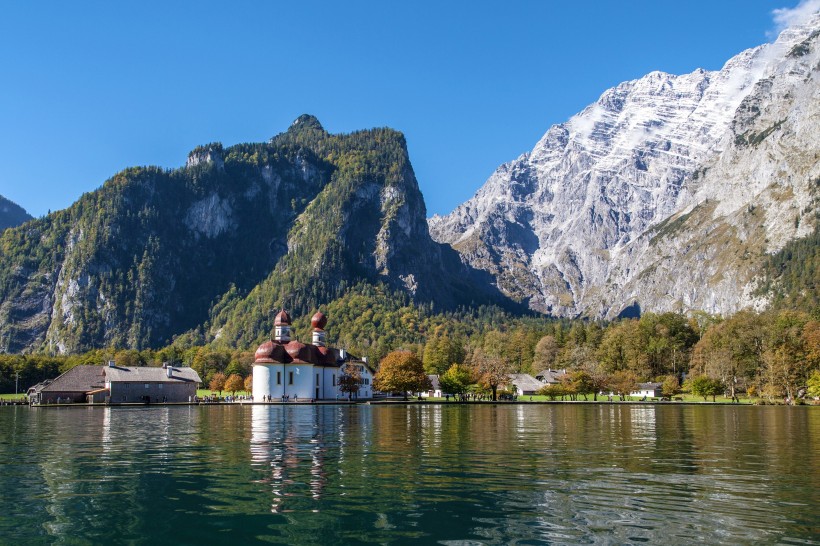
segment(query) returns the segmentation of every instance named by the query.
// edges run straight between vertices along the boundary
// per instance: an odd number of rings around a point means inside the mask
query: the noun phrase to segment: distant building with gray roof
[[[109,366],[104,368],[106,380],[105,386],[109,391],[110,403],[147,402],[186,402],[192,400],[196,393],[197,387],[202,381],[197,372],[189,367],[182,367],[166,366],[161,368],[155,367],[125,367]]]
[[[102,366],[80,365],[70,369],[55,379],[42,382],[28,390],[28,395],[31,403],[38,404],[77,403],[86,403],[86,392],[105,387],[105,378]]]
[[[28,393],[31,404],[86,403],[106,402],[113,403],[166,402],[186,402],[192,400],[195,395],[198,386],[202,381],[196,371],[189,367],[164,366],[160,367],[119,367],[111,363],[107,366],[96,366],[82,365],[74,367],[53,380],[45,381],[29,389]]]
[[[563,376],[565,376],[567,372],[567,369],[562,370],[558,370],[546,369],[548,370],[543,370],[535,374],[535,378],[543,384],[548,384],[553,385],[561,383]]]
[[[509,383],[513,385],[518,396],[525,395],[532,395],[537,393],[544,385],[540,381],[528,374],[508,374]]]

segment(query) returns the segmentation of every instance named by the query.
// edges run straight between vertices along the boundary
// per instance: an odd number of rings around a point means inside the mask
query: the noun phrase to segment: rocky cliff
[[[564,316],[612,317],[641,308],[655,311],[700,309],[727,314],[747,305],[765,305],[765,299],[754,299],[755,276],[766,254],[778,250],[788,240],[810,234],[815,223],[814,181],[820,176],[818,171],[820,16],[783,32],[776,42],[740,53],[717,72],[700,70],[680,76],[656,72],[606,91],[597,102],[566,122],[552,127],[530,152],[499,168],[474,197],[446,216],[428,220],[434,240],[451,244],[469,264],[493,274],[500,288],[511,297],[528,302],[532,309]]]
[[[491,290],[471,283],[472,274],[450,247],[432,242],[428,232],[424,207],[401,134],[387,128],[342,135],[329,135],[314,117],[302,116],[285,132],[267,142],[227,147],[215,143],[195,149],[181,169],[135,168],[121,172],[69,208],[3,233],[0,239],[0,350],[11,352],[43,350],[64,353],[105,346],[141,348],[164,345],[180,334],[194,332],[204,340],[249,343],[268,334],[272,326],[271,310],[286,304],[294,313],[305,313],[332,300],[357,283],[382,283],[421,302],[433,302],[442,307],[492,299]]]

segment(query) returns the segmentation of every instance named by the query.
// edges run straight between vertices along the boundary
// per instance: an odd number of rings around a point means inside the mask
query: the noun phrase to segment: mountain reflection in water
[[[266,406],[30,409],[23,407],[0,408],[0,486],[4,492],[0,517],[0,542],[35,544],[136,543],[194,544],[230,542],[289,544],[495,544],[600,543],[817,543],[820,526],[816,508],[820,503],[820,412],[815,408],[600,404],[528,405],[450,405],[345,406],[275,405]]]

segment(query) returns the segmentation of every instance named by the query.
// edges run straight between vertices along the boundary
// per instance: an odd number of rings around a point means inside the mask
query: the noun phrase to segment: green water
[[[602,405],[450,405],[406,406],[306,406],[103,408],[0,408],[0,544],[442,544],[446,545],[592,543],[819,544],[820,528],[820,412],[817,408]]]

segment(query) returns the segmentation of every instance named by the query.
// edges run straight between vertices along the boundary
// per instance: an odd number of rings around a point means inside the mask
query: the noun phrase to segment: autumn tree
[[[703,333],[700,340],[694,347],[691,365],[691,373],[698,375],[705,375],[721,380],[728,388],[733,399],[737,399],[735,389],[739,381],[753,377],[762,364],[762,355],[764,348],[764,328],[760,316],[747,311],[741,311],[729,319],[714,325]]]
[[[546,335],[541,338],[536,345],[533,358],[532,369],[537,373],[543,370],[552,368],[556,365],[556,361],[560,348],[554,336],[550,335]]]
[[[394,351],[387,354],[381,361],[377,372],[374,378],[374,388],[383,392],[402,392],[406,401],[408,392],[420,392],[431,388],[431,382],[425,373],[422,361],[413,353],[406,351]]]
[[[629,370],[620,370],[613,373],[610,378],[609,385],[613,392],[619,395],[622,401],[623,400],[638,388],[638,378],[636,374]]]
[[[443,392],[456,395],[466,393],[471,381],[471,376],[470,371],[466,366],[458,364],[453,364],[446,372],[439,377],[439,383]]]
[[[244,385],[244,381],[241,375],[237,374],[232,374],[225,380],[224,385],[224,389],[229,392],[233,395],[238,391],[243,390]]]
[[[712,401],[715,402],[715,397],[724,392],[724,388],[723,384],[720,380],[701,375],[691,379],[690,387],[692,394],[703,397],[704,401],[706,401],[708,396],[712,396]]]
[[[597,401],[597,396],[599,392],[602,392],[609,387],[610,376],[603,364],[594,359],[590,359],[583,364],[580,369],[588,375],[592,384],[592,388],[593,400]]]
[[[505,384],[508,380],[508,375],[510,372],[510,366],[501,358],[495,355],[487,354],[483,349],[476,349],[472,354],[471,361],[475,374],[479,378],[479,382],[491,390],[493,401],[497,400],[497,391],[499,386]]]
[[[587,396],[597,392],[595,383],[590,375],[586,372],[582,370],[577,370],[569,374],[571,387],[575,394],[584,396],[584,400],[588,400]]]
[[[549,384],[551,385],[546,385],[540,388],[537,392],[538,395],[546,396],[550,398],[550,400],[555,400],[559,395],[562,399],[566,394],[563,384]]]
[[[766,342],[766,349],[763,355],[763,366],[761,373],[764,383],[764,389],[772,398],[778,391],[789,399],[794,400],[800,387],[804,385],[810,374],[813,348],[806,345],[807,337],[811,339],[811,332],[814,327],[807,314],[791,311],[782,311],[771,321]],[[804,336],[804,330],[808,327],[809,336]]]
[[[192,358],[191,366],[206,382],[210,382],[216,373],[224,373],[229,361],[229,354],[223,351],[217,351],[202,347],[198,347]]]
[[[820,370],[815,370],[812,374],[807,381],[807,395],[816,398],[820,397]]]
[[[251,374],[245,378],[244,383],[244,387],[246,392],[252,392],[253,382],[253,375]]]
[[[441,375],[453,364],[461,364],[464,362],[465,354],[464,348],[462,343],[448,335],[441,325],[425,345],[423,355],[424,366],[426,373],[431,374]]]
[[[680,383],[678,377],[675,375],[669,375],[664,378],[661,389],[663,396],[667,397],[671,397],[675,395],[680,389]]]
[[[351,397],[357,395],[362,381],[361,373],[359,370],[358,366],[351,363],[347,363],[342,370],[342,372],[339,378],[339,387],[341,392]]]
[[[209,383],[209,387],[212,392],[216,391],[220,396],[223,389],[224,390],[226,382],[226,376],[220,372],[216,372],[212,377]]]

